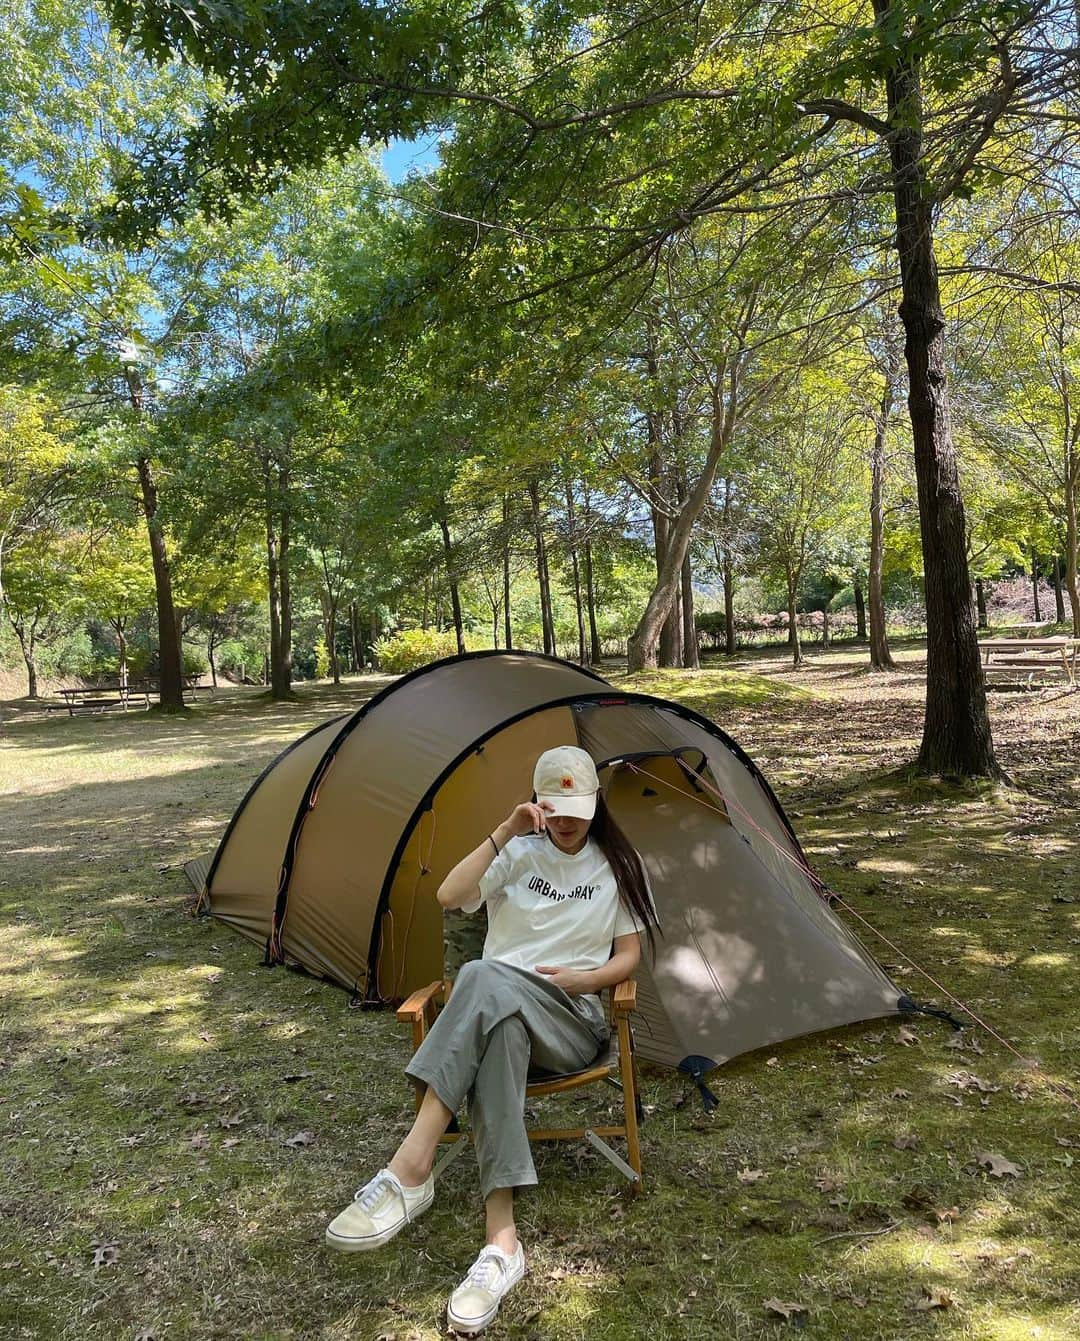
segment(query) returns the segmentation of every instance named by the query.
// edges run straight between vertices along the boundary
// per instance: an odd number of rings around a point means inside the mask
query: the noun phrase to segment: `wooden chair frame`
[[[636,983],[627,978],[610,988],[609,1016],[617,1043],[618,1059],[603,1058],[584,1070],[564,1075],[539,1078],[527,1083],[526,1098],[565,1092],[600,1082],[610,1082],[622,1089],[623,1123],[616,1125],[570,1128],[532,1128],[527,1131],[530,1141],[586,1140],[627,1177],[636,1192],[643,1186],[639,1135],[640,1103],[629,1019],[636,1006]],[[450,980],[438,980],[413,993],[397,1010],[397,1018],[411,1026],[413,1050],[420,1046],[452,988]],[[443,1170],[468,1142],[468,1134],[450,1128],[440,1140],[453,1146],[436,1165],[436,1175]],[[623,1138],[628,1146],[626,1161],[607,1143],[610,1137]],[[418,1091],[415,1102],[418,1108],[423,1097]]]

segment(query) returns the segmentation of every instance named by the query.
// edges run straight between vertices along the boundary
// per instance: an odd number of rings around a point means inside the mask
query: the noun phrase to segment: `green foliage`
[[[416,628],[402,630],[377,642],[375,648],[379,669],[391,674],[403,674],[443,658],[455,655],[457,650],[455,637],[452,631]]]
[[[315,645],[315,674],[317,678],[325,678],[330,672],[331,659],[328,647],[324,639],[320,638]]]

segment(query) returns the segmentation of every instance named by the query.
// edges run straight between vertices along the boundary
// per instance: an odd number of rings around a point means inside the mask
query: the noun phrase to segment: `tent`
[[[779,803],[754,763],[717,725],[686,707],[647,695],[621,692],[590,671],[562,660],[530,653],[496,651],[449,658],[404,676],[353,713],[325,722],[294,743],[261,774],[238,807],[204,876],[203,902],[213,914],[265,948],[267,963],[291,962],[351,989],[361,1001],[396,1000],[443,974],[443,914],[434,893],[447,871],[501,821],[512,805],[530,797],[532,764],[542,749],[575,742],[594,756],[611,811],[645,862],[661,922],[655,964],[644,952],[638,975],[637,1049],[641,1057],[698,1075],[738,1054],[810,1032],[894,1013],[908,1006],[901,993],[829,907]]]

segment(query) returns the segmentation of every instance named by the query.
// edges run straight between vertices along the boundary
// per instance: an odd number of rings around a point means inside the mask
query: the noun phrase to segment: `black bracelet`
[[[496,854],[496,856],[501,855],[500,850],[494,839],[493,835],[489,835],[488,837],[491,842]]]

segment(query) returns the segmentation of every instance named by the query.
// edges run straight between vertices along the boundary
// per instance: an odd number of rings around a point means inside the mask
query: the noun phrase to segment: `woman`
[[[578,747],[564,746],[542,753],[534,768],[534,801],[518,805],[501,825],[447,875],[436,895],[444,908],[474,912],[486,902],[489,920],[482,960],[464,964],[448,1002],[405,1072],[426,1090],[414,1124],[394,1156],[327,1229],[327,1244],[342,1251],[370,1250],[385,1243],[432,1204],[434,1189],[431,1171],[438,1142],[462,1102],[468,1099],[486,1212],[488,1242],[448,1304],[448,1320],[456,1331],[474,1335],[494,1319],[503,1296],[524,1274],[524,1257],[514,1221],[513,1189],[537,1183],[522,1113],[529,1065],[553,1073],[587,1068],[607,1040],[608,1028],[597,992],[630,976],[639,961],[641,931],[646,929],[652,945],[655,918],[641,861],[606,811],[592,757]]]

